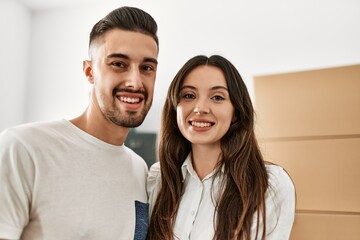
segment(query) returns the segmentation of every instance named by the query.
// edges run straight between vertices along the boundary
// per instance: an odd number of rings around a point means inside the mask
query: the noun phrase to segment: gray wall
[[[25,114],[26,94],[28,75],[28,68],[30,41],[31,17],[29,10],[21,4],[16,1],[8,0],[0,0],[0,85],[0,131],[6,127],[25,122]]]

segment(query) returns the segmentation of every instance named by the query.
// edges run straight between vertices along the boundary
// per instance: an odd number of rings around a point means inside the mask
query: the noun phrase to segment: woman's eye
[[[217,95],[215,97],[214,95],[211,99],[218,101],[224,100],[225,98],[221,96]]]
[[[188,93],[187,94],[183,94],[182,97],[182,98],[189,99],[193,99],[196,97],[192,94]]]

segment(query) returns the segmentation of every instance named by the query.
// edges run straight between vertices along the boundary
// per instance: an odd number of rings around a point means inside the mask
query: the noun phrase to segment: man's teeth
[[[205,127],[210,127],[211,125],[211,123],[197,122],[191,122],[191,125],[197,127],[202,127],[200,128]]]
[[[140,98],[136,98],[124,97],[120,97],[120,101],[130,103],[136,103],[140,102]]]

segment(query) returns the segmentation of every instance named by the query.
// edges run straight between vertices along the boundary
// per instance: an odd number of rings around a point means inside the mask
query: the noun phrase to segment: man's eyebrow
[[[121,58],[129,60],[131,58],[128,55],[120,53],[113,53],[109,55],[108,54],[107,59],[116,58]],[[143,60],[143,62],[151,62],[155,64],[158,64],[158,62],[155,58],[145,57]]]
[[[108,59],[113,58],[119,58],[130,59],[128,55],[120,53],[113,53],[107,56]]]
[[[158,63],[158,61],[154,58],[144,58],[144,62],[149,62],[153,63],[157,65]]]

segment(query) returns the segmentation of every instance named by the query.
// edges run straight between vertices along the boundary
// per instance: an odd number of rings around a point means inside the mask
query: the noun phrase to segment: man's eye
[[[142,67],[144,69],[142,70],[148,71],[152,71],[155,69],[151,66],[147,65]]]
[[[112,65],[116,67],[125,67],[125,64],[121,62],[113,62]]]

